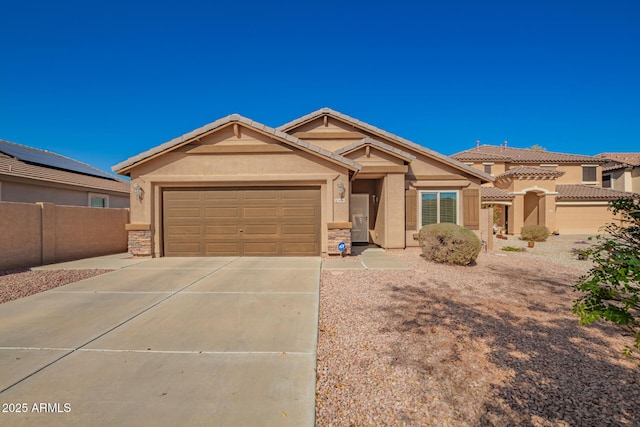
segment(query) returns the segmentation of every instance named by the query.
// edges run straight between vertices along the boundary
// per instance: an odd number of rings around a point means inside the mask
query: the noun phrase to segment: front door
[[[352,243],[369,243],[369,194],[352,194],[350,201],[350,214],[352,225],[351,235]]]

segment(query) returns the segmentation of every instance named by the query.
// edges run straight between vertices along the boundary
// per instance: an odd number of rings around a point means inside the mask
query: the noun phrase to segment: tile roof
[[[488,145],[479,145],[481,146],[452,155],[454,159],[475,160],[485,160],[494,160],[486,156],[498,156],[498,158],[504,158],[513,163],[594,163],[598,164],[606,162],[605,160],[597,157],[581,155],[569,154],[546,151],[527,149]]]
[[[496,201],[513,200],[515,197],[515,195],[511,194],[504,190],[494,187],[481,187],[481,199],[484,201],[494,200]]]
[[[596,156],[608,160],[608,162],[603,165],[603,171],[607,171],[630,167],[636,167],[640,166],[640,153],[601,153]]]
[[[556,170],[539,168],[523,166],[519,166],[512,168],[501,174],[496,177],[496,179],[499,179],[507,177],[533,177],[556,178],[564,175],[566,172]]]
[[[128,194],[130,190],[128,182],[118,179],[108,179],[67,171],[26,162],[0,153],[0,175],[8,176],[69,185],[95,190],[110,191]]]
[[[513,159],[506,155],[501,155],[472,150],[465,151],[452,155],[451,157],[457,160],[462,162],[467,161],[498,161],[509,162]]]
[[[436,159],[457,169],[463,171],[489,182],[495,181],[492,176],[462,163],[457,160],[420,145],[396,135],[354,118],[331,109],[325,107],[308,114],[278,127],[280,131],[287,132],[298,126],[316,119],[325,115],[336,118],[344,122],[368,131],[374,134],[381,136],[405,146],[423,154],[428,157]]]
[[[593,200],[604,201],[613,200],[624,197],[632,197],[634,193],[620,191],[604,188],[577,184],[575,185],[557,185],[556,190],[558,193],[556,197],[559,200]]]
[[[267,126],[237,114],[231,114],[176,138],[130,158],[112,167],[114,172],[127,174],[126,170],[134,165],[145,161],[158,154],[170,151],[173,149],[190,142],[194,139],[231,123],[240,123],[261,132],[269,134],[275,137],[301,149],[345,166],[352,170],[360,170],[362,166],[352,160],[319,147],[276,129]]]
[[[631,165],[637,166],[640,165],[640,153],[636,152],[631,152],[627,153],[602,153],[597,155],[597,156],[608,160],[612,160],[617,161]]]
[[[409,153],[408,153],[391,146],[382,142],[367,137],[352,144],[348,146],[342,148],[335,151],[335,153],[341,155],[355,150],[359,148],[364,146],[369,145],[379,148],[384,151],[392,153],[408,161],[412,161],[417,158]]]

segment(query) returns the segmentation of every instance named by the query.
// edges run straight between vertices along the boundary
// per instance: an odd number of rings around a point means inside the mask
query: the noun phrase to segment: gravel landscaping
[[[620,352],[631,340],[609,325],[580,326],[571,312],[572,302],[576,295],[571,288],[578,277],[589,269],[590,261],[578,261],[570,249],[587,247],[583,236],[551,236],[548,241],[519,253],[500,251],[501,246],[523,247],[527,244],[512,237],[507,241],[496,242],[495,250],[480,254],[476,265],[465,267],[446,266],[425,261],[417,248],[387,252],[413,269],[401,271],[322,271],[318,358],[316,415],[318,426],[368,426],[393,425],[464,426],[640,426],[640,371],[638,359],[625,358]]]
[[[38,270],[21,269],[17,270],[10,270],[0,271],[0,303],[3,303],[25,297],[64,285],[82,280],[112,271],[100,269],[84,270]]]

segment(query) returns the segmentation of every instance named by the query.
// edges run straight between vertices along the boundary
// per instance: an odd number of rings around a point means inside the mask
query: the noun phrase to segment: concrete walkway
[[[313,426],[315,415],[315,376],[318,316],[320,258],[167,258],[139,260],[119,255],[65,263],[64,268],[121,268],[115,271],[26,298],[0,305],[0,403],[26,403],[23,413],[0,413],[0,425],[97,426],[171,426],[206,425],[239,426],[268,425]]]
[[[406,270],[410,268],[408,267],[390,255],[382,248],[372,248],[370,247],[358,252],[360,258],[352,258],[348,257],[343,259],[325,260],[322,263],[322,270],[361,270],[365,269],[374,270]]]

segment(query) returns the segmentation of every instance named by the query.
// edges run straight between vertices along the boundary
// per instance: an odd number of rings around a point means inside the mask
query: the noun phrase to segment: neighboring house
[[[317,255],[321,253],[338,253],[338,242],[345,242],[348,251],[352,243],[374,243],[384,248],[403,248],[419,244],[413,237],[423,225],[438,222],[453,222],[480,232],[480,189],[482,184],[494,180],[491,176],[446,156],[326,107],[279,127],[272,128],[236,114],[223,118],[133,157],[113,167],[114,172],[129,176],[136,196],[132,197],[131,222],[128,226],[130,251],[136,255],[170,256],[219,255]]]
[[[526,225],[544,225],[551,231],[556,231],[566,234],[588,234],[597,233],[601,226],[613,221],[612,213],[608,210],[608,201],[631,194],[602,187],[603,166],[608,160],[598,157],[559,153],[536,149],[509,148],[506,143],[502,145],[497,146],[476,144],[475,148],[454,154],[453,158],[470,166],[494,176],[495,181],[482,187],[482,205],[493,205],[498,211],[498,227],[510,234],[519,234],[522,227]]]
[[[602,166],[602,186],[605,188],[611,188],[615,190],[640,193],[640,153],[603,153],[596,156],[608,160]]]
[[[60,205],[124,208],[129,208],[129,184],[112,175],[84,163],[50,152],[6,141],[0,140],[0,201],[31,203],[40,202],[48,202]]]

